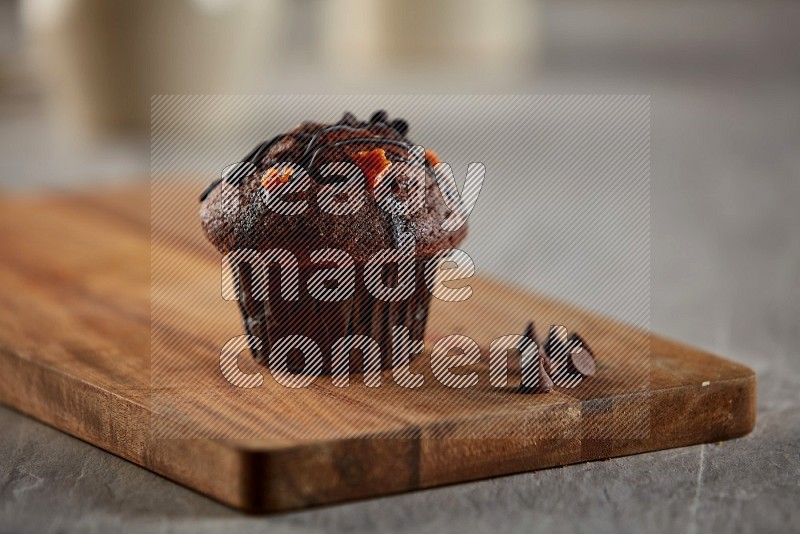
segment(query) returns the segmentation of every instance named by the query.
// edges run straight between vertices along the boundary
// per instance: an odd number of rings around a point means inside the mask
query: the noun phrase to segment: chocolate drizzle
[[[268,151],[272,146],[284,138],[286,135],[279,135],[268,141],[260,144],[256,147],[239,163],[239,167],[228,173],[224,178],[227,184],[241,184],[242,181],[250,172],[240,172],[246,169],[252,170],[248,164],[252,164],[257,166],[258,162]],[[201,202],[205,201],[209,194],[223,181],[223,176],[213,181],[203,192],[198,199]]]
[[[404,217],[402,211],[404,207],[403,204],[391,195],[387,195],[386,199],[392,205],[393,211],[386,211],[382,212],[389,222],[392,231],[395,248],[402,249],[414,248],[415,244],[415,238],[414,225]]]
[[[210,193],[222,180],[221,178],[214,180],[201,194],[199,198],[200,202],[204,202]]]
[[[310,136],[309,142],[300,158],[298,163],[307,167],[307,171],[320,183],[327,182],[321,178],[315,165],[316,161],[320,155],[329,150],[352,144],[373,144],[399,147],[408,150],[411,145],[407,140],[401,140],[376,137],[357,137],[331,143],[323,143],[319,147],[321,136],[338,131],[355,132],[359,130],[368,130],[374,126],[381,126],[394,131],[405,139],[408,129],[408,123],[402,119],[396,119],[390,122],[386,111],[380,110],[371,115],[369,122],[359,122],[354,114],[346,111],[338,123],[321,129]],[[273,146],[287,137],[291,136],[301,139],[307,138],[310,134],[281,134],[255,147],[240,163],[251,163],[258,168],[261,161]],[[239,185],[248,174],[236,171],[247,167],[243,166],[227,174],[224,181],[232,185]],[[215,187],[221,183],[222,179],[217,179],[200,195],[200,202],[204,201]],[[393,161],[407,161],[395,156],[389,159]],[[427,162],[425,167],[432,171]]]
[[[318,170],[314,164],[317,157],[326,151],[344,146],[358,144],[393,145],[408,150],[410,147],[409,143],[403,141],[381,138],[364,137],[360,138],[352,138],[321,146],[312,153],[309,162],[309,169],[314,170]]]
[[[311,153],[315,145],[323,135],[339,131],[345,131],[354,132],[363,129],[357,126],[353,126],[346,124],[335,124],[337,125],[332,125],[319,130],[313,134],[309,143],[301,156],[301,160],[307,158]]]
[[[388,115],[385,111],[381,110],[373,113],[368,124],[364,123],[359,123],[354,115],[347,112],[337,124],[325,127],[314,133],[300,158],[300,162],[318,183],[325,183],[331,180],[324,180],[319,173],[318,159],[327,151],[346,146],[361,144],[392,146],[400,148],[408,152],[412,146],[410,141],[377,137],[355,137],[333,142],[326,142],[322,141],[323,136],[339,131],[356,132],[360,130],[368,130],[373,126],[378,125],[395,130],[398,134],[404,137],[408,130],[408,123],[402,119],[397,119],[388,125]],[[393,212],[384,211],[383,214],[391,228],[396,248],[414,247],[414,225],[402,215],[403,205],[398,201],[389,195],[388,202],[392,203]],[[392,161],[408,161],[408,156],[404,157],[391,156]],[[426,163],[426,169],[431,169]]]
[[[201,203],[223,180],[230,185],[241,185],[242,181],[253,172],[253,165],[257,169],[261,169],[263,160],[273,146],[290,136],[300,141],[309,140],[297,161],[318,184],[341,182],[343,178],[338,176],[323,178],[319,172],[319,161],[326,152],[347,146],[362,144],[398,148],[407,152],[405,156],[392,153],[387,156],[392,162],[405,162],[409,161],[412,144],[406,137],[409,127],[404,119],[397,118],[390,122],[388,113],[381,109],[372,114],[368,122],[359,122],[356,116],[349,112],[344,114],[338,123],[318,129],[313,134],[305,133],[281,134],[257,146],[235,167],[230,170],[223,177],[212,182],[200,197]],[[414,244],[414,226],[402,213],[402,203],[389,195],[387,201],[392,203],[392,212],[384,211],[382,213],[391,227],[396,247],[401,248]],[[347,132],[351,133],[377,131],[373,129],[396,132],[402,139],[363,135],[337,141],[323,139],[326,135],[337,132]],[[426,171],[436,178],[433,169],[427,160],[424,163]]]

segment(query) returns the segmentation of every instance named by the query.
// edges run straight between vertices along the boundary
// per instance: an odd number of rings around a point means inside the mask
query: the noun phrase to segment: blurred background
[[[478,517],[461,502],[492,505],[513,522],[524,508],[550,526],[568,516],[580,521],[586,513],[581,503],[607,504],[595,519],[596,531],[657,528],[782,531],[797,520],[800,426],[800,125],[800,2],[723,0],[676,1],[512,0],[0,0],[0,187],[2,196],[103,186],[150,180],[150,97],[155,94],[219,93],[268,94],[650,94],[649,318],[653,330],[751,365],[759,375],[759,422],[754,435],[718,447],[696,448],[532,474],[393,499],[401,511],[384,517],[381,501],[312,512],[286,521],[294,525],[389,526],[412,528],[415,519],[452,527],[494,526],[491,514]],[[525,225],[541,224],[542,216],[526,208],[540,185],[518,175],[499,215],[493,218],[487,198],[480,199],[467,247],[479,268],[523,284],[544,255],[534,245],[522,250],[511,239],[498,244],[498,230],[530,236]],[[45,465],[54,451],[79,465],[88,452],[58,433],[48,448],[30,422],[3,409],[4,427],[14,429],[4,446],[8,450],[28,450]],[[549,284],[531,289],[577,298],[557,275],[558,265],[549,265]],[[183,492],[181,509],[192,513],[210,506],[202,497]],[[85,507],[62,503],[55,494],[48,502],[64,516],[76,517]],[[138,482],[115,481],[129,493],[163,483],[155,477]],[[36,518],[42,501],[31,497],[22,508]],[[553,483],[555,501],[540,498],[539,485]],[[103,468],[113,473],[136,469],[121,461]],[[88,490],[73,497],[86,505],[95,495]],[[168,501],[148,504],[154,511],[173,505]],[[660,494],[649,492],[648,480],[665,490]],[[28,465],[26,458],[10,453],[10,461]],[[569,209],[570,198],[551,199]],[[705,460],[707,484],[699,490]],[[497,494],[508,500],[497,506]]]
[[[676,306],[699,310],[712,301],[725,309],[737,332],[748,320],[735,312],[736,291],[758,291],[758,298],[783,299],[797,312],[797,293],[785,290],[798,280],[798,213],[800,173],[800,2],[704,1],[684,2],[493,0],[0,0],[0,186],[6,193],[72,189],[150,180],[150,98],[159,94],[650,94],[651,119],[650,204],[652,317],[656,330],[662,308],[668,321],[661,329],[708,347],[709,326],[689,314],[671,315]],[[579,302],[555,264],[543,265],[542,242],[520,252],[508,235],[517,213],[527,213],[531,225],[559,218],[535,216],[526,205],[541,192],[542,183],[525,176],[504,177],[509,194],[492,187],[502,210],[483,197],[466,247],[485,271]],[[412,119],[412,135],[425,137],[425,130],[460,140],[471,113],[414,116],[413,111],[388,110]],[[253,144],[292,124],[276,120],[263,105],[264,134],[237,132],[235,116],[226,123],[226,135],[243,137],[236,150],[219,154],[220,167],[246,153]],[[199,172],[188,163],[186,170],[204,184],[215,178],[215,170]],[[204,111],[195,108],[183,128],[194,128]],[[606,241],[618,257],[624,244],[609,234]],[[604,293],[590,305],[613,314],[619,310],[602,309],[609,296]],[[506,232],[505,249],[497,250],[499,228]],[[751,287],[736,282],[741,277],[762,282]],[[329,116],[302,117],[336,121],[342,109]],[[703,281],[731,277],[718,288]],[[556,198],[550,200],[549,214],[559,212]],[[550,273],[533,281],[525,272]],[[674,289],[691,287],[695,279],[703,291]]]
[[[149,108],[152,94],[351,93],[625,93],[652,94],[657,156],[670,159],[661,171],[670,173],[686,163],[686,158],[669,155],[696,134],[695,150],[718,155],[749,134],[758,139],[749,148],[791,144],[793,130],[780,130],[795,118],[800,59],[798,36],[800,8],[796,2],[707,1],[681,2],[498,0],[168,0],[0,0],[0,184],[5,188],[61,186],[145,177],[149,164]],[[727,140],[703,134],[697,129],[718,127]],[[693,167],[694,180],[707,180],[709,170]],[[706,158],[702,166],[723,158]]]

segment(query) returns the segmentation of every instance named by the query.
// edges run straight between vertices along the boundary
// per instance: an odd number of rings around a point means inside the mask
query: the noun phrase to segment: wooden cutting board
[[[153,207],[162,215],[151,233],[150,187],[50,198],[0,199],[0,233],[4,260],[0,264],[0,401],[53,426],[234,507],[255,512],[287,510],[611,457],[732,438],[746,434],[754,427],[756,376],[746,367],[554,301],[479,277],[472,281],[474,296],[464,303],[433,303],[426,349],[442,336],[456,333],[471,336],[485,349],[496,336],[521,333],[530,319],[544,332],[549,324],[562,324],[583,335],[598,357],[598,374],[573,389],[559,388],[549,394],[521,394],[513,387],[520,370],[513,365],[508,388],[489,384],[486,357],[462,372],[477,371],[479,384],[466,389],[446,389],[433,378],[426,354],[414,361],[414,369],[425,377],[424,387],[413,390],[397,386],[387,371],[379,388],[368,388],[355,376],[347,388],[335,388],[325,376],[306,389],[282,388],[266,373],[262,388],[236,389],[224,380],[219,368],[219,351],[225,341],[243,332],[236,303],[220,299],[220,259],[202,235],[196,220],[199,185],[173,189],[174,203]],[[239,366],[251,373],[258,370],[242,356]]]

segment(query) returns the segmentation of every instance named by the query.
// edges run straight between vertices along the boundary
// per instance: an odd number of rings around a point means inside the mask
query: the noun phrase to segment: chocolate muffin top
[[[435,181],[434,167],[439,161],[433,152],[425,150],[424,159],[407,137],[408,125],[403,119],[390,120],[385,112],[377,111],[366,123],[347,112],[337,124],[302,123],[294,129],[258,146],[240,164],[230,169],[223,178],[212,183],[201,197],[200,217],[208,239],[222,254],[239,249],[265,250],[278,248],[288,250],[302,260],[313,250],[332,248],[349,253],[357,263],[364,263],[379,250],[406,246],[413,241],[417,257],[430,257],[443,249],[455,247],[466,236],[466,223],[452,233],[442,229],[442,223],[451,214]],[[345,201],[352,194],[364,195],[358,211],[334,214],[319,206],[327,192],[336,192],[336,200]],[[353,164],[361,170],[364,179],[357,182],[359,190],[342,189],[355,183],[341,173],[324,173],[325,165],[339,162]],[[409,195],[414,183],[422,184],[422,176],[413,173],[424,173],[424,204],[414,212],[398,214],[400,205]],[[281,214],[269,208],[267,196],[277,195],[286,202],[305,201],[305,210],[295,214]],[[306,183],[302,188],[292,188],[292,182],[302,180]],[[393,213],[386,209],[387,203],[396,207]],[[417,158],[416,165],[411,165],[411,158]]]

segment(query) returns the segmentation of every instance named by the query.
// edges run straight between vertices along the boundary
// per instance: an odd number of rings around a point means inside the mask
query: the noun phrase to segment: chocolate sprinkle
[[[388,113],[384,110],[380,110],[375,112],[374,112],[370,118],[370,123],[388,123]]]
[[[354,126],[358,125],[358,119],[353,113],[349,112],[345,112],[340,120],[338,124],[350,126]]]
[[[401,136],[405,137],[409,130],[409,126],[407,122],[403,119],[396,119],[391,122],[390,126]]]

